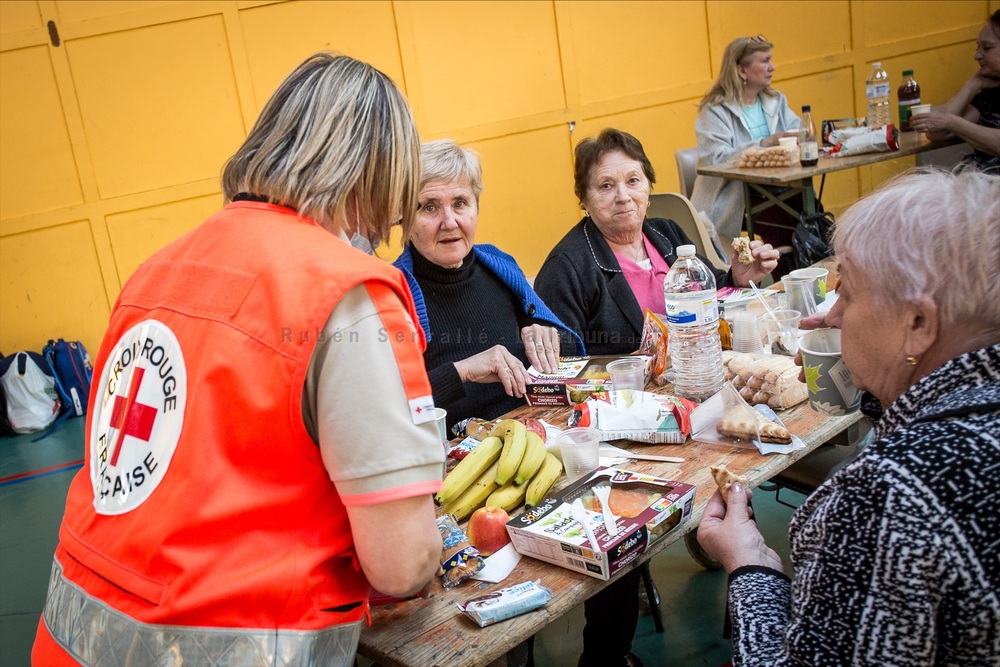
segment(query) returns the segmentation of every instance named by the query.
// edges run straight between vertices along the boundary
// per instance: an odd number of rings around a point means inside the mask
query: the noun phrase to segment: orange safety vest
[[[62,664],[67,651],[83,663],[99,657],[91,643],[136,644],[163,640],[162,626],[204,645],[197,635],[220,636],[235,644],[276,642],[324,662],[315,645],[329,643],[330,637],[310,633],[350,623],[355,634],[368,610],[369,585],[357,561],[346,511],[301,418],[302,393],[310,359],[326,321],[345,292],[365,282],[388,332],[406,332],[372,344],[392,344],[415,423],[433,420],[431,390],[422,361],[423,332],[406,322],[404,311],[417,322],[412,299],[400,272],[381,260],[365,255],[289,209],[256,202],[236,202],[141,265],[120,294],[97,360],[87,423],[88,459],[70,486],[49,592],[33,656],[36,665]],[[119,637],[113,621],[126,626],[133,639]]]

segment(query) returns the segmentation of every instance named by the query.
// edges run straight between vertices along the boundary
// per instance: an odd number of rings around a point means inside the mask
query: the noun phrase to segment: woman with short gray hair
[[[803,322],[807,326],[827,325],[841,329],[842,355],[855,385],[874,394],[885,408],[870,445],[818,489],[798,508],[790,523],[792,579],[785,576],[780,557],[767,546],[750,517],[749,491],[734,483],[726,504],[718,492],[709,502],[698,530],[699,542],[730,572],[729,601],[733,622],[734,665],[996,665],[1000,650],[1000,520],[996,505],[996,473],[1000,468],[1000,302],[996,272],[1000,262],[1000,177],[970,171],[913,173],[896,179],[846,211],[833,234],[842,276],[832,310]]]
[[[415,224],[404,236],[404,251],[394,263],[405,275],[415,299],[420,324],[429,340],[424,356],[436,404],[446,409],[448,428],[468,417],[493,419],[523,404],[530,366],[545,372],[556,372],[560,356],[586,353],[580,338],[570,331],[537,295],[513,257],[493,245],[475,243],[483,181],[479,157],[473,150],[446,139],[423,143],[421,150],[422,173]]]

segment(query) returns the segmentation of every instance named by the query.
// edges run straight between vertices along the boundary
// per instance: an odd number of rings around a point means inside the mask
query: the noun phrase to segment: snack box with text
[[[692,513],[696,487],[692,485],[616,468],[602,467],[586,476],[509,521],[506,528],[518,553],[605,580],[637,559],[655,542],[688,520]],[[617,534],[612,536],[605,527],[600,504],[592,490],[599,485],[611,485],[609,504],[616,516]],[[582,525],[573,517],[572,502],[581,498],[585,516],[597,542],[597,550],[593,547]]]
[[[638,356],[647,362],[646,376],[647,382],[649,375],[649,364],[651,357],[638,355],[610,355],[587,357],[579,356],[561,357],[558,371],[554,373],[542,373],[532,366],[527,369],[528,379],[525,396],[527,403],[534,406],[574,405],[585,401],[591,393],[609,392],[613,387],[606,365],[618,359]]]

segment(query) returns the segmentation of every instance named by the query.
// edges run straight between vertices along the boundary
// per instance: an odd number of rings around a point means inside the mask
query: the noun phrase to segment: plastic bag
[[[835,221],[833,214],[829,212],[823,212],[810,215],[803,214],[793,233],[793,243],[796,263],[800,267],[808,267],[834,254],[831,237]]]
[[[671,367],[671,360],[668,347],[668,331],[665,323],[656,315],[646,308],[644,318],[644,322],[641,342],[638,354],[653,357],[652,370],[653,379],[660,387],[664,383],[662,379],[664,372]]]
[[[795,365],[792,357],[777,355],[755,355],[727,352],[723,352],[723,359],[726,370],[726,379],[745,401],[752,405],[764,404],[774,409],[786,409],[807,400],[807,386],[798,380],[799,367]]]
[[[3,384],[7,405],[7,415],[14,432],[21,434],[31,433],[44,430],[53,424],[60,412],[61,402],[56,392],[54,377],[47,372],[44,359],[35,352],[19,352],[6,358],[0,366],[0,380]]]
[[[730,384],[726,383],[722,389],[694,410],[691,414],[692,437],[697,441],[745,447],[754,447],[763,455],[778,453],[788,453],[805,447],[801,439],[793,434],[789,434],[791,442],[786,444],[769,441],[761,436],[758,414],[767,421],[784,428],[780,419],[767,405],[760,405],[755,408],[751,407]],[[745,421],[748,425],[752,425],[756,438],[748,436],[740,437],[729,432],[723,433],[722,421]]]

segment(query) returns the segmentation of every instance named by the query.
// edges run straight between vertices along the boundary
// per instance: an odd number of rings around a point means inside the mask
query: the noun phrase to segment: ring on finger
[[[535,345],[536,348],[544,348],[544,343],[540,342],[536,342]]]

